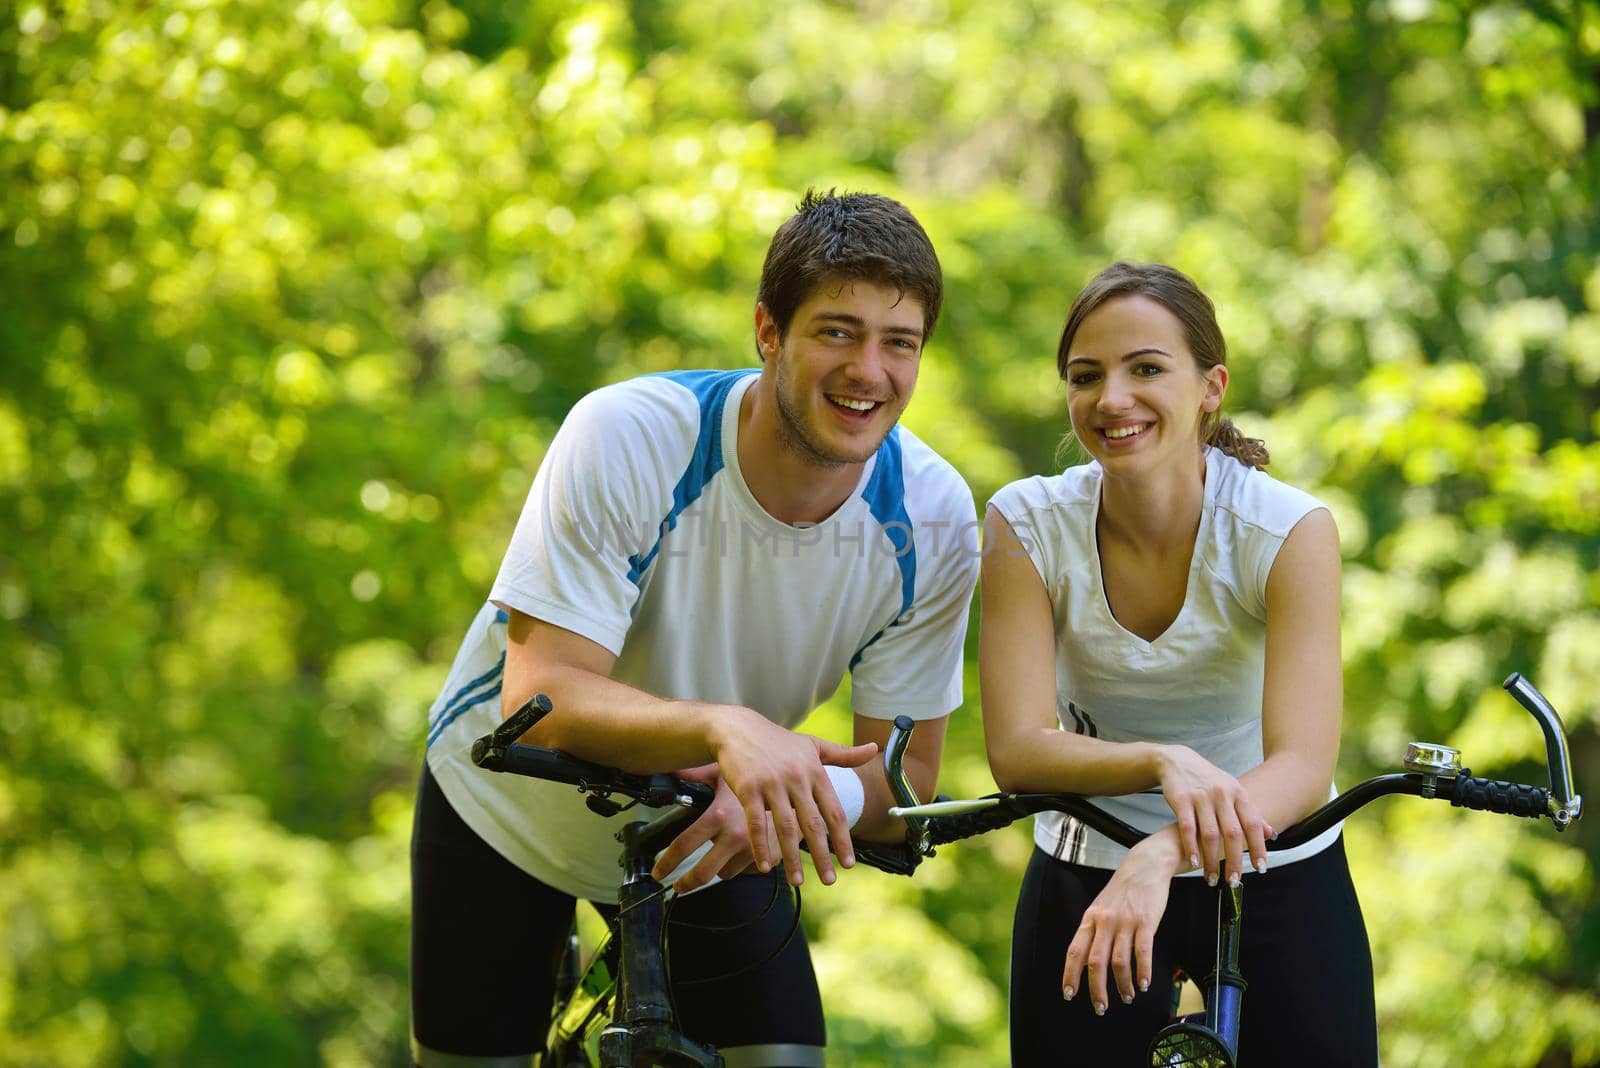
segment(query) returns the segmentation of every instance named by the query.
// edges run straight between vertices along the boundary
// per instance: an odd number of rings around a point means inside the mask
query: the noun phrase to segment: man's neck
[[[826,520],[846,501],[859,483],[864,464],[825,464],[784,442],[773,378],[764,372],[746,391],[740,403],[736,441],[738,465],[747,487],[760,506],[777,520],[791,525],[816,524]]]

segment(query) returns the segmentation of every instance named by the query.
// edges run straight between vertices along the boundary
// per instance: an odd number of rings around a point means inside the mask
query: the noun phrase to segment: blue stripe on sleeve
[[[667,372],[660,375],[690,390],[699,401],[700,421],[695,448],[687,467],[674,488],[670,510],[660,523],[656,540],[646,553],[630,556],[628,579],[638,585],[658,554],[665,534],[676,528],[679,516],[700,497],[709,481],[723,469],[722,422],[729,392],[736,383],[749,375],[759,373],[755,368],[732,371],[703,371]]]

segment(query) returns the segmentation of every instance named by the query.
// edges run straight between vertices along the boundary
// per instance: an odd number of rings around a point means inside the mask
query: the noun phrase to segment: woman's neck
[[[1205,453],[1198,453],[1195,466],[1175,465],[1133,477],[1117,477],[1102,471],[1101,498],[1097,528],[1100,539],[1110,538],[1143,554],[1165,554],[1172,551],[1191,552],[1203,505],[1206,470]]]

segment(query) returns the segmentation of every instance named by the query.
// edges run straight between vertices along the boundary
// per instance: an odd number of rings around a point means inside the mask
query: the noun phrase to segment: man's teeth
[[[1119,439],[1128,437],[1138,433],[1144,429],[1143,425],[1118,428],[1111,428],[1103,431],[1108,438]]]
[[[878,402],[841,397],[829,397],[836,404],[858,411],[868,411],[876,407]]]

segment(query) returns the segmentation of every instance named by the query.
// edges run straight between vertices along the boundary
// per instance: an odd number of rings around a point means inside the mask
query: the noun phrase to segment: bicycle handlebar
[[[664,774],[640,775],[597,764],[560,751],[515,741],[553,709],[548,697],[538,693],[488,735],[475,740],[470,757],[478,767],[574,785],[590,796],[590,807],[601,811],[610,804],[613,813],[622,809],[609,801],[610,794],[619,794],[652,808],[676,804],[702,812],[713,800],[715,790],[707,784]]]
[[[662,807],[675,804],[702,813],[714,799],[714,788],[706,783],[682,779],[669,774],[636,774],[588,761],[565,752],[515,741],[553,709],[548,697],[538,693],[488,735],[475,740],[471,755],[474,764],[487,770],[510,773],[574,785],[585,795],[590,808],[603,815],[612,815],[624,809],[609,798],[616,793],[648,807]],[[854,850],[858,861],[893,874],[911,875],[922,857],[899,843],[854,842]]]
[[[1406,772],[1382,775],[1357,784],[1279,834],[1266,848],[1278,851],[1305,844],[1380,796],[1402,794],[1446,800],[1454,806],[1527,818],[1549,817],[1560,831],[1582,816],[1582,798],[1575,790],[1563,724],[1548,700],[1521,673],[1514,673],[1503,683],[1505,689],[1536,718],[1545,736],[1550,788],[1474,777],[1455,760],[1456,753],[1446,747],[1415,743],[1412,748],[1427,755]],[[998,793],[971,800],[919,804],[902,762],[915,726],[910,717],[896,717],[884,753],[885,773],[898,804],[888,812],[907,821],[906,843],[853,843],[859,861],[889,873],[909,875],[938,846],[998,829],[1046,810],[1066,813],[1125,848],[1135,845],[1147,835],[1097,806],[1087,797],[1069,793]],[[666,774],[643,775],[621,771],[558,751],[515,741],[552,710],[550,699],[538,693],[490,734],[475,741],[471,758],[479,767],[571,784],[587,794],[590,807],[607,816],[622,809],[609,797],[617,793],[653,808],[675,804],[703,812],[715,795],[712,786]]]
[[[1379,776],[1356,785],[1279,834],[1266,847],[1278,852],[1309,842],[1378,797],[1401,793],[1450,801],[1453,806],[1528,818],[1549,817],[1560,831],[1582,815],[1582,799],[1574,789],[1564,729],[1557,712],[1530,681],[1515,672],[1504,682],[1504,688],[1534,716],[1545,735],[1550,788],[1474,777],[1454,759],[1458,755],[1447,747],[1413,744],[1427,756],[1407,772]],[[894,766],[909,744],[914,724],[908,717],[898,717],[885,752],[886,773],[899,804],[888,811],[908,821],[908,849],[929,856],[935,846],[994,830],[1041,811],[1059,811],[1074,817],[1123,847],[1131,847],[1147,835],[1096,806],[1088,797],[1066,793],[998,793],[971,801],[918,804],[910,787]]]

